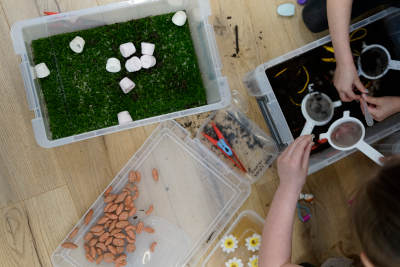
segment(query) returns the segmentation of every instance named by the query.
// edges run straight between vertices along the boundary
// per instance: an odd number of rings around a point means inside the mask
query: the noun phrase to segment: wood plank
[[[81,0],[77,1],[73,0],[55,0],[61,12],[71,11],[76,10],[88,8],[97,6],[98,5],[96,0]]]
[[[6,19],[10,27],[14,23],[18,21],[37,17],[40,15],[38,7],[35,1],[19,0],[0,0],[1,9],[1,20]],[[7,35],[2,36],[9,36],[8,32]]]
[[[341,174],[335,171],[335,165],[332,165],[319,172],[310,176],[307,181],[307,190],[315,195],[315,200],[311,210],[313,218],[310,220],[311,228],[310,234],[312,242],[307,245],[311,245],[313,249],[313,253],[318,260],[318,264],[323,263],[328,257],[360,255],[360,247],[352,228],[350,208],[347,202],[348,200],[342,189],[338,178]]]
[[[4,167],[0,175],[1,183],[6,186],[0,188],[1,196],[0,207],[5,205],[10,201],[26,199],[30,197],[55,188],[64,184],[63,175],[58,169],[54,151],[41,148],[36,143],[33,133],[31,122],[32,114],[29,110],[25,96],[25,91],[18,65],[18,61],[12,47],[10,38],[0,38],[0,55],[3,59],[0,63],[0,96],[2,103],[0,106],[0,123],[2,126],[0,130],[0,166]],[[2,8],[0,11],[0,34],[3,36],[9,36],[9,25],[12,22],[6,22],[6,16]]]
[[[35,2],[41,16],[44,16],[44,11],[53,12],[61,12],[60,8],[57,1],[55,0],[37,0],[33,1]]]
[[[357,152],[341,160],[334,165],[335,169],[338,173],[339,182],[344,193],[344,194],[349,202],[354,198],[359,187],[366,181],[370,178],[379,170],[379,166],[376,164],[366,156],[360,152]]]
[[[0,210],[1,214],[0,227],[0,260],[3,266],[43,266],[41,263],[36,250],[36,243],[32,236],[30,222],[25,208],[23,202],[19,202],[17,203],[6,207]]]
[[[25,201],[25,204],[29,222],[33,238],[35,240],[37,253],[43,266],[52,266],[50,258],[52,253],[76,223],[79,218],[67,186],[64,186],[42,194]]]

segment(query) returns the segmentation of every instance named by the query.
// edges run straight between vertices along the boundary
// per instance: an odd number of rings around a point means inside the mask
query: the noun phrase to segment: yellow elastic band
[[[334,48],[330,46],[325,46],[327,45],[323,46],[323,48],[329,52],[334,53]]]
[[[310,80],[309,74],[307,68],[304,66],[302,66],[306,75],[307,79],[306,78],[306,82],[303,88],[299,91],[296,93],[300,94],[304,92],[308,85]]]
[[[350,34],[350,42],[352,42],[365,38],[368,32],[367,29],[363,28],[360,28],[354,31]],[[334,48],[331,46],[326,46],[326,45],[322,47],[329,52],[334,53]],[[353,36],[357,34],[358,33],[361,32],[363,33],[360,36],[356,37]]]
[[[287,70],[287,68],[284,69],[277,73],[274,77],[275,78],[279,76]]]
[[[327,62],[336,62],[335,58],[321,58],[322,61]]]
[[[352,42],[365,38],[368,32],[366,28],[360,28],[354,31],[350,34],[350,42]],[[354,37],[358,32],[362,32],[362,34],[360,36],[356,37]]]
[[[293,104],[297,106],[301,106],[301,104],[296,103],[291,96],[289,98],[292,104]]]

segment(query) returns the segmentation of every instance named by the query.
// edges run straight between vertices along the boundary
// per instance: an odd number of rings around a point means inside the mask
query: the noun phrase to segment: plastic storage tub
[[[209,1],[199,0],[131,0],[87,9],[21,21],[14,24],[11,30],[11,35],[16,54],[21,56],[21,62],[20,67],[26,91],[29,108],[34,111],[35,117],[32,121],[33,129],[38,145],[48,148],[67,144],[86,139],[153,123],[223,108],[230,104],[230,92],[227,80],[221,73],[221,64],[213,28],[208,22],[208,18],[211,14]],[[63,33],[70,32],[137,19],[149,16],[170,13],[179,10],[186,10],[193,41],[199,65],[207,96],[207,105],[140,120],[122,126],[118,125],[59,139],[53,140],[49,129],[49,121],[43,96],[38,83],[34,76],[31,46],[32,40]]]
[[[261,237],[264,224],[264,220],[255,212],[251,210],[244,210],[232,224],[223,236],[233,235],[237,239],[238,243],[238,247],[234,251],[230,253],[226,253],[222,250],[221,245],[221,240],[217,243],[213,249],[204,261],[201,267],[225,266],[225,261],[226,263],[229,259],[236,258],[242,260],[243,266],[253,266],[248,264],[250,259],[256,255],[258,258],[259,250],[253,251],[248,250],[246,246],[246,239],[250,237],[254,234],[260,235]]]
[[[400,154],[400,131],[396,132],[374,144],[375,149],[379,150],[379,151],[385,155],[395,155]]]
[[[195,140],[199,142],[205,147],[212,151],[215,156],[233,169],[238,174],[248,179],[252,183],[258,181],[276,158],[279,152],[274,140],[263,131],[243,113],[236,106],[230,106],[228,108],[212,112],[208,118],[200,128],[197,133]],[[203,134],[204,132],[215,139],[218,139],[212,127],[212,122],[216,125],[228,142],[233,151],[234,151],[246,170],[246,174],[235,166],[231,160],[227,157],[206,138]]]
[[[248,73],[244,78],[244,82],[248,89],[249,94],[256,97],[259,106],[273,137],[281,150],[294,140],[294,139],[280,105],[266,74],[266,70],[291,59],[330,42],[331,40],[330,35],[322,38],[263,64],[259,66],[253,71]],[[375,123],[375,126],[366,128],[366,142],[373,143],[395,132],[400,130],[400,113],[379,123]],[[311,156],[310,161],[309,174],[313,173],[339,160],[356,151],[354,150],[344,152],[336,150],[330,147]],[[400,10],[397,8],[389,8],[378,13],[351,26],[351,31],[358,29],[388,16]]]
[[[138,219],[156,230],[154,234],[143,233],[136,236],[136,251],[128,255],[127,261],[129,266],[196,266],[204,253],[217,237],[250,194],[250,183],[243,177],[238,176],[232,169],[217,159],[210,156],[212,152],[191,138],[189,133],[173,120],[162,123],[116,176],[110,184],[113,188],[112,193],[120,192],[127,182],[130,170],[139,170],[142,174],[141,180],[137,185],[140,193],[139,198],[134,202],[137,209],[137,218],[130,217],[130,223],[136,223]],[[103,214],[104,202],[102,193],[90,208],[94,211],[92,219],[88,226],[83,224],[84,217],[75,225],[80,229],[78,233],[71,241],[80,246],[76,250],[66,249],[59,246],[52,255],[52,262],[55,267],[78,266],[113,266],[104,262],[100,265],[89,263],[85,258],[85,253],[83,247],[83,238],[86,233]],[[150,216],[146,216],[143,212],[150,204],[154,204],[154,211]],[[159,172],[159,181],[155,182],[152,177],[152,168],[157,168]],[[150,244],[154,241],[159,242],[153,254],[149,250]]]

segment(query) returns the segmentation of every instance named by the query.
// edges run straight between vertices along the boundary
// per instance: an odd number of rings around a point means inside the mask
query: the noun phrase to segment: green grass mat
[[[70,33],[57,35],[33,41],[32,46],[35,65],[44,61],[52,72],[49,76],[39,81],[44,97],[48,113],[52,140],[103,128],[118,124],[117,114],[122,111],[128,110],[134,120],[138,120],[200,106],[207,104],[205,91],[191,37],[190,30],[187,23],[182,27],[175,26],[171,21],[173,14],[167,14]],[[134,73],[128,73],[125,68],[126,59],[120,54],[119,45],[128,42],[133,42],[137,50],[134,56],[141,56],[140,42],[150,42],[156,45],[154,56],[158,59],[156,66],[148,70],[143,69]],[[82,37],[86,42],[82,54],[75,54],[69,47],[69,42],[77,35]],[[109,57],[117,57],[121,62],[122,71],[116,73],[110,73],[105,70],[106,62]],[[123,77],[128,77],[136,83],[136,87],[128,94],[124,94],[119,86],[119,82]]]

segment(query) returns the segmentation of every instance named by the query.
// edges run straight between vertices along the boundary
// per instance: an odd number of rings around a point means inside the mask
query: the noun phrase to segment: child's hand
[[[278,164],[278,174],[280,178],[280,186],[286,187],[291,190],[300,191],[305,183],[308,170],[310,152],[313,145],[312,138],[314,138],[310,135],[306,135],[298,138],[279,156],[277,164]]]
[[[353,90],[353,88],[365,94],[367,91],[361,81],[358,74],[354,63],[351,64],[345,65],[338,64],[335,72],[333,81],[342,101],[346,102],[350,102],[353,100],[359,100],[361,95],[356,95]]]
[[[400,112],[400,97],[371,97],[364,94],[363,99],[367,102],[368,106],[368,109],[372,116],[376,121],[381,121],[394,114],[398,112]]]

